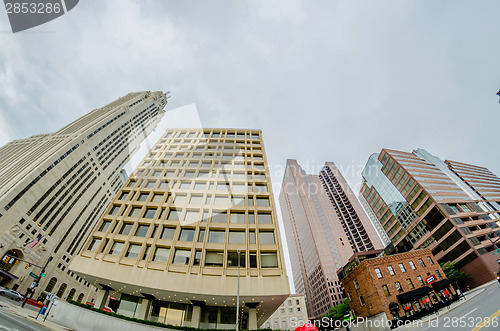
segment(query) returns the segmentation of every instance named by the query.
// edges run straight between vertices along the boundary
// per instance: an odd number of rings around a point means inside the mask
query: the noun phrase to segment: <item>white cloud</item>
[[[169,109],[192,103],[197,103],[201,122],[206,127],[245,127],[262,129],[270,164],[278,170],[272,175],[275,188],[279,186],[286,158],[297,158],[301,164],[333,161],[343,169],[357,169],[364,165],[370,154],[385,147],[410,151],[421,146],[439,157],[483,165],[500,176],[500,167],[496,150],[500,109],[495,93],[500,86],[500,47],[498,41],[500,3],[496,1],[376,1],[172,1],[90,0],[81,2],[68,14],[37,28],[11,35],[6,17],[0,23],[0,143],[34,134],[54,131],[87,112],[131,91],[150,90],[172,90]],[[354,171],[348,171],[345,179],[358,186],[361,177]]]

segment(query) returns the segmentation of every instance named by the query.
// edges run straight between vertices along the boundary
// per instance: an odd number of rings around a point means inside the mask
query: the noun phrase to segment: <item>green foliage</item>
[[[329,309],[327,314],[322,316],[330,318],[334,320],[343,320],[345,315],[349,313],[350,312],[350,308],[347,300],[346,298],[343,302]]]
[[[456,266],[456,263],[446,262],[448,263],[441,263],[440,265],[447,278],[454,282],[460,283],[471,278],[471,276],[463,271],[459,271]]]
[[[153,321],[139,319],[117,314],[113,312],[107,312],[93,307],[89,305],[72,300],[67,300],[68,303],[90,310],[96,312],[107,315],[113,317],[137,323],[142,324],[171,329],[177,330],[188,331],[231,331],[233,330],[213,329],[204,329],[196,328],[185,326],[181,326],[171,325]],[[271,331],[271,329],[259,329],[256,331]],[[246,331],[248,330],[240,329],[242,331]]]

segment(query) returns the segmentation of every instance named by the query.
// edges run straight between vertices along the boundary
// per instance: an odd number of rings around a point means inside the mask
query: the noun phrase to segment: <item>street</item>
[[[0,296],[0,305],[6,307],[4,306],[12,305],[20,307],[22,303],[23,302],[17,302],[13,300],[6,297]],[[27,309],[37,312],[39,311],[39,308],[36,307],[29,304],[26,304],[24,308]]]
[[[398,331],[415,330],[424,331],[447,330],[453,329],[454,330],[472,331],[485,330],[500,330],[500,284],[496,282],[485,288],[485,291],[477,295],[449,312],[445,308],[431,320],[418,325],[418,321],[412,326],[408,325],[397,328]]]
[[[7,298],[0,297],[0,331],[19,331],[24,330],[29,331],[50,330],[42,326],[24,318],[15,314],[9,309],[9,305],[12,305],[20,307],[21,303],[16,302]],[[35,316],[39,309],[30,305],[26,305],[24,309],[28,309],[31,311],[30,315]],[[42,314],[38,319],[43,318]]]

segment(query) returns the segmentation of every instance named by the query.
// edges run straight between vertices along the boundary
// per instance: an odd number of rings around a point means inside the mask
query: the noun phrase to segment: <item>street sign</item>
[[[426,282],[429,284],[431,284],[435,282],[436,280],[436,276],[433,274],[431,275],[426,278]]]
[[[31,290],[32,289],[36,286],[36,282],[32,282],[30,286]]]
[[[42,277],[46,277],[46,275],[47,274],[43,273],[39,276]]]
[[[31,271],[29,275],[34,278],[37,279],[41,278],[40,277],[32,272]]]
[[[52,302],[52,301],[56,300],[57,296],[56,295],[52,293],[48,293],[46,297],[46,299]]]

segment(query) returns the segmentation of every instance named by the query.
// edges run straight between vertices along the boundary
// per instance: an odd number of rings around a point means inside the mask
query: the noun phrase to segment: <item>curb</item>
[[[452,307],[448,309],[445,307],[440,310],[436,313],[426,316],[421,319],[415,321],[422,321],[422,323],[425,323],[437,318],[441,317],[447,314],[455,309],[459,307],[463,304],[469,302],[467,301],[471,299],[485,291],[487,286],[488,286],[494,282],[496,282],[496,280],[491,282],[484,284],[481,286],[472,290],[465,292],[468,295],[465,295],[465,300],[460,299],[460,300],[456,302],[457,304]],[[405,330],[403,329],[397,328],[393,330]]]
[[[37,324],[38,325],[42,326],[51,330],[64,330],[73,331],[73,329],[68,328],[58,325],[51,321],[47,321],[45,322],[35,319],[35,316],[29,316],[29,315],[25,317],[25,318]],[[49,325],[49,323],[52,324],[54,325]],[[43,316],[45,315],[41,315],[39,316]]]
[[[439,311],[438,310],[438,314],[434,314],[432,315],[442,316],[448,313],[465,303],[470,299],[478,295],[486,290],[485,288],[480,288],[482,289],[478,289],[472,293],[468,292],[469,293],[471,293],[467,296],[465,296],[465,300],[460,299],[457,303],[460,303],[448,309],[444,308],[443,308]],[[439,312],[445,310],[441,313]]]
[[[55,324],[54,322],[50,321],[43,322],[43,321],[35,319],[36,316],[33,316],[29,314],[24,314],[18,311],[20,309],[25,309],[20,307],[19,307],[9,304],[8,306],[6,305],[0,305],[4,308],[8,309],[11,313],[19,317],[32,322],[47,329],[58,331],[63,330],[73,331],[74,330]],[[41,316],[43,320],[44,315],[39,315]]]

